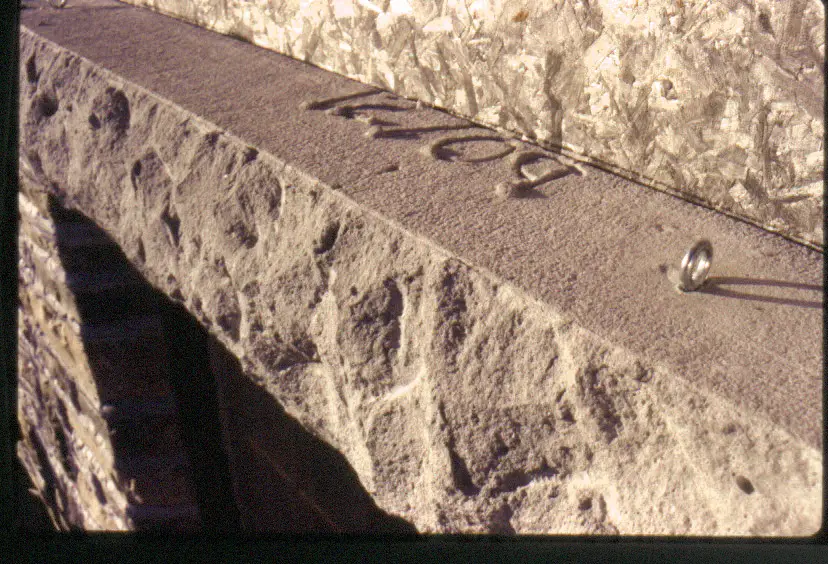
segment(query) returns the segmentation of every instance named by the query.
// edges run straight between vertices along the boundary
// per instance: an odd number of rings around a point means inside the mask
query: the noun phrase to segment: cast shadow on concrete
[[[521,191],[517,197],[521,199],[545,199],[549,197],[540,189],[543,187],[542,185],[537,187],[525,188]]]
[[[725,286],[761,287],[769,287],[786,288],[800,292],[803,291],[817,293],[822,297],[823,287],[818,285],[798,283],[788,281],[765,279],[757,279],[741,277],[712,277],[707,279],[703,287],[698,290],[699,292],[724,297],[735,298],[750,301],[754,301],[808,308],[823,308],[823,300],[808,300],[771,296],[766,296],[754,293],[726,289]]]
[[[229,446],[236,478],[237,498],[241,500],[244,528],[249,531],[298,533],[309,532],[369,534],[374,535],[416,535],[416,529],[404,520],[382,512],[362,486],[355,471],[338,451],[306,430],[297,420],[285,413],[283,407],[264,389],[253,382],[243,373],[239,361],[214,338],[210,337],[211,359],[214,372],[217,376],[227,427],[226,436],[234,443]]]
[[[110,237],[82,214],[66,210],[50,197],[50,211],[55,220],[60,259],[69,279],[95,268],[120,272],[122,278],[135,280],[127,287],[83,292],[73,290],[82,326],[114,324],[150,318],[161,319],[163,342],[115,341],[114,346],[122,348],[92,366],[104,413],[110,425],[117,469],[126,484],[132,479],[145,489],[144,497],[173,500],[173,506],[165,508],[161,501],[143,508],[139,490],[132,499],[132,518],[143,518],[148,524],[137,528],[166,532],[173,530],[248,533],[416,535],[413,524],[380,511],[343,455],[308,431],[285,411],[275,399],[242,372],[239,361],[183,307],[148,284]],[[176,491],[162,491],[182,487],[182,479],[169,479],[169,473],[183,474],[196,499],[201,524],[192,525],[192,515],[175,511]],[[67,226],[83,224],[100,243],[78,250],[76,242],[70,246]],[[185,453],[169,453],[175,442],[166,439],[170,417],[176,418]],[[133,386],[137,401],[122,397],[124,385]],[[153,355],[166,357],[166,367],[153,366]],[[159,378],[168,380],[166,398],[158,383]],[[107,402],[107,394],[121,398]],[[124,383],[125,374],[134,381]]]

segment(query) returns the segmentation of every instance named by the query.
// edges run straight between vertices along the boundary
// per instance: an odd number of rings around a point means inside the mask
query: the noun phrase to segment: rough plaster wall
[[[273,2],[269,0],[126,0],[232,35],[350,77],[418,99],[488,125],[515,131],[546,146],[560,147],[643,183],[701,202],[814,246],[823,246],[824,6],[816,0],[775,1],[771,0],[557,0],[322,0]]]
[[[245,374],[273,396],[308,429],[343,453],[378,506],[428,532],[687,534],[810,534],[818,529],[821,515],[822,455],[768,423],[687,385],[678,377],[593,336],[521,292],[351,202],[347,198],[199,118],[23,30],[21,45],[21,165],[69,207],[81,210],[106,230],[153,285],[178,300],[238,358]]]

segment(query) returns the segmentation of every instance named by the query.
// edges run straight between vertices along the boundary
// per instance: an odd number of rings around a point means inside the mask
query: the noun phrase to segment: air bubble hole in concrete
[[[741,475],[737,475],[735,479],[736,483],[740,490],[749,495],[754,493],[755,489],[751,481],[745,477]]]
[[[35,99],[32,106],[32,113],[36,122],[40,122],[45,119],[52,117],[59,110],[59,104],[55,94],[45,92],[38,95]]]

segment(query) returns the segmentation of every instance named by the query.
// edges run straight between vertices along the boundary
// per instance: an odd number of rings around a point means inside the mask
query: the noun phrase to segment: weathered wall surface
[[[823,246],[824,6],[817,0],[778,2],[771,0],[602,0],[596,1],[420,0],[291,0],[275,3],[265,0],[126,0],[229,34],[356,79],[438,106],[483,124],[511,130],[549,147],[562,147],[586,159],[648,184],[701,202],[815,246]]]
[[[306,428],[342,453],[378,506],[428,532],[790,535],[816,532],[821,520],[822,453],[765,420],[688,384],[674,374],[601,339],[526,294],[353,203],[350,199],[213,125],[23,29],[21,47],[21,167],[64,204],[89,216],[118,242],[128,258],[155,287],[178,300],[237,358],[243,374],[277,401]],[[252,486],[236,483],[236,492]],[[240,448],[230,458],[246,456]]]

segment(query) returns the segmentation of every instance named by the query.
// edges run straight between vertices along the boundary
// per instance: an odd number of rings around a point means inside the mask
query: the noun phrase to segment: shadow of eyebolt
[[[779,280],[741,277],[710,277],[697,292],[724,297],[807,308],[823,308],[823,286]],[[739,286],[747,288],[760,288],[765,287],[789,289],[798,293],[803,291],[819,295],[819,299],[813,300],[763,295],[757,293],[733,290],[728,288],[730,286]]]

